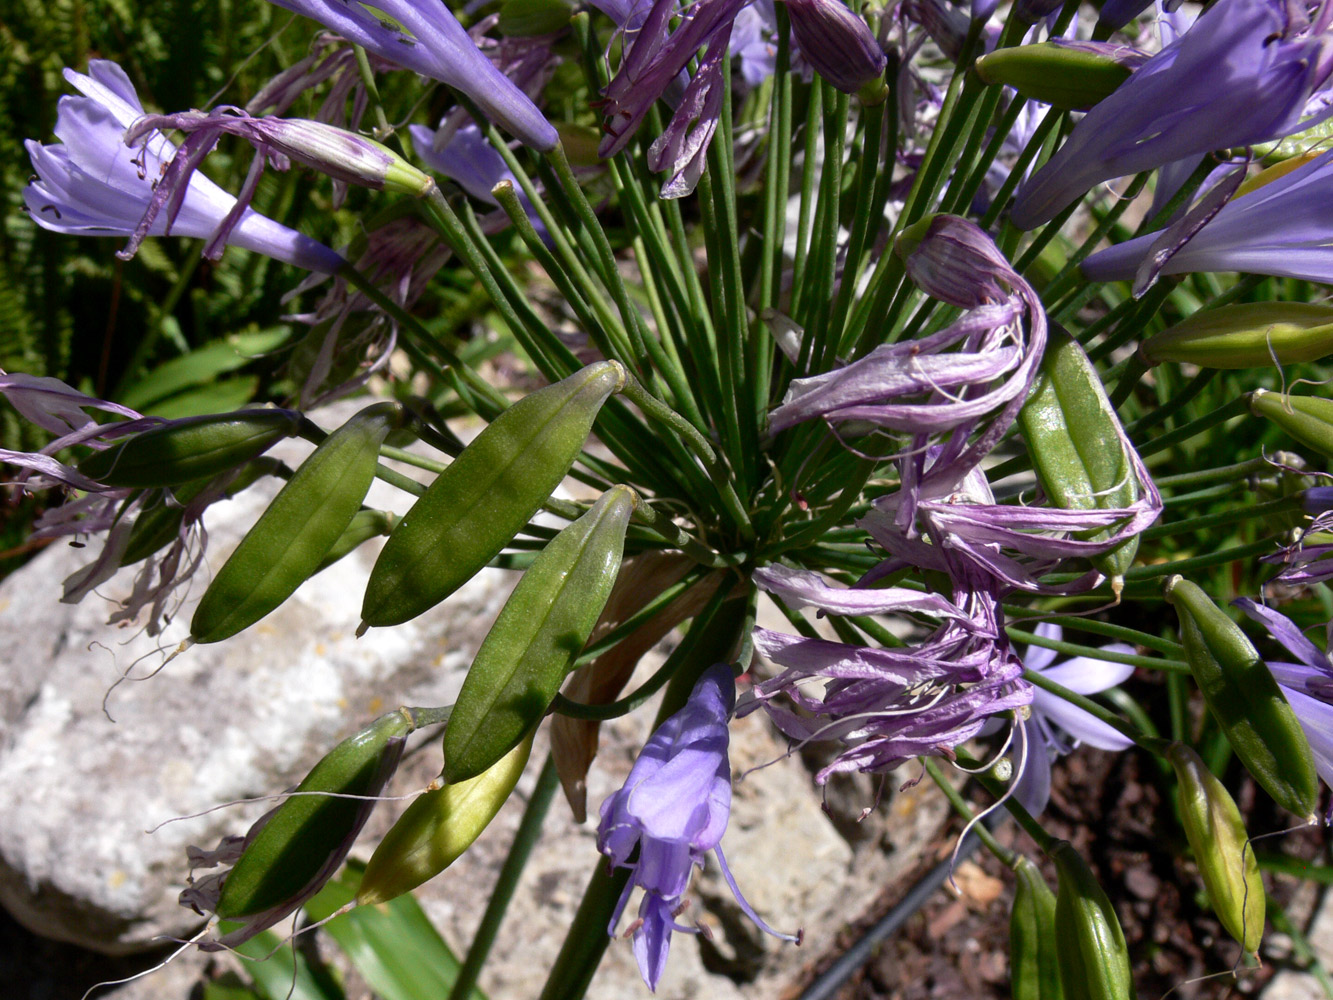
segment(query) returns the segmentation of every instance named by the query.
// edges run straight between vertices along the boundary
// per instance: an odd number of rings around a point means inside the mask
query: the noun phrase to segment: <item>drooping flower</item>
[[[525,93],[482,54],[443,0],[377,0],[373,6],[354,0],[270,0],[277,5],[320,22],[366,50],[422,75],[442,82],[469,97],[491,120],[533,149],[545,152],[555,147],[559,135]]]
[[[1196,207],[1204,218],[1201,224],[1152,233],[1093,254],[1082,264],[1084,275],[1099,281],[1134,279],[1139,290],[1158,274],[1176,274],[1206,271],[1236,271],[1292,277],[1322,282],[1333,282],[1333,150],[1294,165],[1290,160],[1285,165],[1287,172],[1229,199],[1219,209],[1209,202],[1210,195],[1221,198],[1230,192],[1215,187]]]
[[[898,252],[904,256],[909,275],[926,294],[969,311],[949,327],[920,339],[882,345],[859,360],[833,371],[793,381],[781,405],[770,414],[770,431],[777,432],[807,419],[822,418],[830,422],[861,421],[912,435],[905,455],[903,488],[909,499],[933,483],[950,490],[994,447],[1013,424],[1031,386],[1047,340],[1047,320],[1039,297],[1026,281],[1016,273],[989,236],[968,220],[943,215],[924,220],[900,237]],[[926,452],[933,443],[941,445],[928,471],[924,467]],[[913,519],[910,499],[903,513],[904,525]]]
[[[820,784],[835,774],[852,771],[884,773],[915,756],[953,756],[955,747],[978,734],[989,718],[1032,702],[1032,686],[1021,680],[1022,667],[1004,633],[996,583],[965,564],[953,566],[953,599],[899,588],[833,588],[813,573],[772,565],[755,570],[754,583],[792,605],[811,605],[835,614],[924,612],[940,623],[924,640],[900,648],[882,649],[794,636],[757,628],[754,634],[755,648],[785,670],[754,688],[741,713],[762,707],[779,729],[795,741],[838,740],[844,747],[815,777]],[[825,681],[821,694],[809,686],[812,681]],[[784,707],[783,699],[798,707],[799,713]]]
[[[1312,751],[1317,772],[1326,785],[1333,789],[1333,661],[1301,632],[1294,622],[1284,615],[1245,597],[1234,601],[1249,617],[1265,626],[1273,637],[1297,659],[1299,663],[1269,661],[1267,665],[1303,729]],[[1333,802],[1325,818],[1333,823]]]
[[[805,59],[832,86],[851,95],[864,91],[863,97],[869,102],[878,103],[888,94],[883,79],[887,58],[865,20],[846,6],[841,0],[787,0],[792,31],[799,43]]]
[[[1013,795],[1033,815],[1041,814],[1049,800],[1052,762],[1058,757],[1069,753],[1081,743],[1112,752],[1127,749],[1133,743],[1122,733],[1057,695],[1035,686],[1029,717],[1022,721],[1023,765],[1013,780]],[[1023,658],[1025,667],[1081,695],[1096,694],[1123,683],[1135,669],[1126,664],[1079,656],[1057,664],[1055,651],[1035,645],[1029,648]],[[1063,637],[1060,625],[1044,622],[1037,625],[1034,631],[1039,637],[1058,641]],[[1131,646],[1113,642],[1102,648],[1109,652],[1129,654],[1135,652]]]
[[[703,673],[682,709],[664,722],[648,740],[622,788],[603,801],[598,836],[599,850],[608,857],[612,866],[632,869],[632,875],[614,911],[607,933],[612,934],[635,886],[645,890],[633,933],[633,951],[646,984],[654,991],[665,967],[672,931],[697,933],[699,929],[679,924],[675,919],[695,867],[702,867],[708,851],[715,852],[721,871],[745,912],[764,930],[790,941],[798,938],[773,932],[743,899],[727,866],[720,845],[730,814],[731,786],[727,728],[736,699],[731,667],[719,663]]]
[[[692,192],[702,174],[707,149],[717,126],[722,97],[722,69],[735,17],[752,0],[701,0],[686,10],[674,31],[670,22],[679,13],[675,0],[656,0],[629,45],[618,71],[603,91],[604,136],[598,151],[601,157],[611,157],[626,147],[653,105],[672,86],[701,48],[708,47],[666,129],[649,150],[649,167],[656,172],[666,171],[669,175],[663,187],[662,197],[677,198]]]
[[[131,235],[132,243],[121,255],[131,255],[144,236],[171,234],[206,239],[205,256],[215,260],[227,244],[239,246],[312,271],[333,272],[344,262],[331,249],[244,206],[205,177],[193,171],[194,164],[176,158],[177,149],[160,134],[151,136],[137,151],[123,144],[124,131],[145,115],[132,83],[117,64],[93,59],[87,76],[65,69],[65,78],[86,96],[61,98],[55,134],[62,144],[47,147],[30,140],[26,145],[38,177],[24,191],[25,204],[36,223],[53,231],[78,235]],[[154,202],[156,189],[174,171],[189,180],[173,186],[170,203]]]
[[[1313,26],[1305,16],[1303,6],[1279,0],[1219,0],[1179,40],[1163,49],[1085,116],[1050,161],[1019,189],[1010,218],[1020,229],[1031,229],[1048,221],[1098,183],[1152,169],[1216,149],[1260,143],[1309,127],[1302,117],[1308,97],[1325,82],[1333,68],[1333,42],[1325,31],[1333,10],[1325,6]]]

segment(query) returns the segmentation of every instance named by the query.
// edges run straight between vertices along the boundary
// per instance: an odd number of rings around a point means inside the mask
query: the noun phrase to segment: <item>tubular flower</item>
[[[735,701],[735,688],[730,667],[721,663],[706,670],[681,710],[664,722],[647,741],[623,787],[602,802],[598,839],[599,850],[608,857],[612,866],[632,869],[632,875],[614,911],[608,931],[612,935],[635,885],[645,890],[633,933],[633,950],[645,982],[654,991],[665,967],[672,931],[698,933],[698,929],[675,922],[694,867],[702,867],[707,853],[714,850],[723,874],[743,910],[764,930],[791,942],[799,939],[772,931],[742,898],[719,846],[730,816],[731,788],[727,727]]]
[[[1022,767],[1014,779],[1013,795],[1033,815],[1041,814],[1049,801],[1052,761],[1083,744],[1110,751],[1126,750],[1133,742],[1117,730],[1055,694],[1035,687],[1029,717],[1023,721]],[[1057,653],[1043,647],[1031,646],[1023,657],[1026,670],[1041,674],[1078,694],[1091,695],[1123,683],[1134,671],[1129,665],[1080,656],[1055,664]],[[1036,625],[1037,636],[1058,641],[1062,636],[1061,626],[1044,622]],[[1113,643],[1102,648],[1117,653],[1133,653],[1133,648],[1125,644]]]
[[[754,571],[755,584],[793,605],[809,604],[834,613],[925,612],[941,622],[923,641],[903,648],[878,649],[755,629],[755,647],[784,671],[755,687],[741,714],[762,706],[782,732],[797,741],[836,739],[845,747],[815,778],[822,785],[832,774],[852,771],[886,773],[910,758],[931,755],[952,758],[954,747],[978,734],[990,717],[1031,703],[1032,687],[1021,680],[1022,667],[1005,637],[995,583],[964,565],[954,567],[954,599],[897,588],[832,588],[815,574],[773,565]],[[820,695],[808,691],[810,681],[827,681]],[[787,698],[801,713],[783,707],[778,696]]]
[[[324,24],[353,43],[410,70],[442,82],[467,96],[493,121],[527,145],[542,152],[555,148],[559,135],[524,92],[485,57],[442,0],[378,0],[373,6],[349,0],[270,0],[277,5]],[[396,24],[383,20],[380,12],[391,17]]]
[[[1049,162],[1019,189],[1010,218],[1020,229],[1031,229],[1048,221],[1100,182],[1159,167],[1219,148],[1254,144],[1284,136],[1310,125],[1301,119],[1307,99],[1333,72],[1333,44],[1326,34],[1327,6],[1312,27],[1300,6],[1280,0],[1223,0],[1213,6],[1179,39],[1150,59],[1111,95],[1092,108]]]
[[[1236,271],[1292,277],[1322,282],[1333,282],[1333,152],[1325,152],[1259,186],[1231,197],[1218,209],[1216,202],[1234,192],[1238,174],[1206,194],[1181,224],[1100,251],[1083,262],[1083,273],[1092,280],[1105,281],[1135,278],[1136,291],[1145,288],[1156,275],[1214,271]],[[1201,222],[1194,222],[1188,216],[1201,216]]]
[[[606,117],[604,137],[598,151],[601,157],[612,157],[626,146],[651,108],[704,46],[708,49],[664,133],[654,143],[649,152],[649,168],[670,173],[662,197],[677,198],[692,192],[702,172],[707,148],[716,129],[722,98],[722,67],[734,19],[752,0],[701,0],[686,11],[673,32],[669,22],[678,14],[675,0],[656,0],[637,32],[617,72],[603,92],[602,109]]]
[[[47,147],[30,140],[26,145],[38,178],[24,190],[24,202],[35,221],[46,229],[75,235],[130,235],[131,243],[119,256],[129,258],[145,236],[170,234],[207,239],[204,255],[216,260],[229,243],[314,271],[333,272],[344,262],[330,249],[246,207],[193,169],[202,157],[177,157],[177,149],[160,134],[150,135],[137,152],[123,144],[124,131],[145,115],[133,86],[121,68],[110,61],[93,60],[87,76],[65,69],[65,78],[87,97],[62,97],[55,132],[61,144]]]
[[[1333,788],[1333,661],[1307,638],[1289,618],[1249,599],[1242,598],[1234,601],[1249,617],[1265,626],[1273,637],[1301,662],[1268,662],[1267,665],[1303,729],[1313,754],[1317,772],[1326,785]],[[1326,821],[1333,821],[1333,802],[1326,815]]]

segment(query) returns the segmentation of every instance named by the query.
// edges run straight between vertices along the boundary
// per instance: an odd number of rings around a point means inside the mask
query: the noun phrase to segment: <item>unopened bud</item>
[[[269,117],[254,120],[253,124],[269,146],[292,159],[335,179],[379,190],[386,190],[420,197],[429,194],[436,186],[433,179],[381,143],[347,130],[310,120]]]
[[[1166,361],[1189,363],[1216,369],[1239,369],[1317,361],[1333,353],[1333,306],[1312,303],[1269,302],[1230,305],[1195,313],[1183,322],[1149,338],[1141,346],[1143,359],[1154,365]]]
[[[1012,287],[1018,276],[987,234],[973,223],[959,217],[941,214],[926,217],[902,231],[895,241],[895,250],[902,259],[913,282],[930,296],[955,306],[971,309],[983,304],[1003,301],[1009,296],[1002,284]]]
[[[889,94],[883,78],[887,59],[865,21],[838,0],[787,0],[791,26],[805,58],[825,80],[840,91],[860,96],[863,103],[869,105],[881,103]]]

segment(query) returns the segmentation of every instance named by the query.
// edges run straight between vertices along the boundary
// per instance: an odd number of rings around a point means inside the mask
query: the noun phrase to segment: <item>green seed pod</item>
[[[162,494],[138,515],[131,529],[129,541],[120,562],[121,567],[131,565],[155,553],[178,538],[185,511],[185,507],[215,481],[217,477],[193,481],[170,490],[174,501],[169,504]],[[218,499],[228,499],[237,495],[264,476],[276,474],[283,466],[279,460],[264,455],[248,463],[230,479]]]
[[[1259,654],[1242,630],[1195,585],[1177,576],[1170,577],[1165,584],[1165,597],[1177,610],[1185,656],[1206,703],[1243,764],[1277,803],[1300,817],[1312,820],[1317,799],[1317,779],[1311,750],[1303,730]]]
[[[620,363],[606,360],[589,366],[567,378],[528,395],[500,415],[440,474],[392,532],[371,573],[363,603],[361,628],[395,625],[410,620],[447,598],[497,555],[550,496],[577,456],[606,397],[622,388],[626,375]]]
[[[1166,361],[1183,362],[1216,369],[1240,369],[1316,361],[1333,353],[1333,306],[1319,304],[1273,302],[1230,305],[1210,310],[1196,312],[1183,322],[1144,341],[1140,349],[1143,359],[1154,365]]]
[[[459,695],[444,737],[444,779],[452,784],[481,774],[528,734],[545,713],[599,619],[619,571],[625,535],[637,498],[629,487],[618,486],[606,491],[592,508],[548,543],[517,585],[479,649]]]
[[[315,573],[319,573],[340,560],[366,542],[376,537],[388,535],[396,522],[396,517],[389,512],[364,508],[357,511],[346,529],[316,568]]]
[[[234,919],[258,914],[291,903],[328,879],[340,864],[373,807],[373,801],[320,794],[296,794],[286,800],[254,836],[224,882],[215,911],[219,918]],[[411,713],[402,709],[384,716],[365,729],[337,745],[309,773],[294,791],[359,796],[376,796],[398,765],[407,735],[415,728]]]
[[[974,67],[982,80],[989,84],[1003,84],[1014,88],[1022,96],[1064,110],[1087,110],[1112,94],[1131,74],[1131,69],[1111,55],[1047,42],[1037,44],[1000,48],[978,59]]]
[[[373,480],[381,446],[388,433],[402,421],[404,411],[398,403],[386,402],[367,407],[330,435],[304,461],[235,550],[208,587],[190,623],[193,641],[206,644],[228,638],[264,617],[282,603],[315,571],[352,522]]]
[[[1168,748],[1167,757],[1174,768],[1178,783],[1178,803],[1182,824],[1200,870],[1210,902],[1226,930],[1252,955],[1257,951],[1263,935],[1266,904],[1265,893],[1254,851],[1249,846],[1249,839],[1239,810],[1227,790],[1192,749],[1177,741]]]
[[[1064,510],[1124,509],[1140,499],[1140,484],[1128,450],[1127,437],[1097,373],[1083,349],[1065,333],[1053,330],[1033,389],[1017,418],[1041,487],[1053,503]],[[1094,566],[1110,578],[1113,591],[1118,594],[1123,585],[1123,577],[1137,553],[1138,536],[1130,537],[1114,548],[1091,559]],[[1103,529],[1083,535],[1093,541],[1113,536],[1114,528]]]
[[[1063,1000],[1064,995],[1059,970],[1056,928],[1056,899],[1036,865],[1030,859],[1020,856],[1014,866],[1016,881],[1015,896],[1010,920],[1011,990],[1012,1000]]]
[[[1312,396],[1301,396],[1271,392],[1263,389],[1255,389],[1250,396],[1250,408],[1255,415],[1262,416],[1278,426],[1295,440],[1329,457],[1333,457],[1333,400]]]
[[[1059,970],[1064,996],[1081,1000],[1132,1000],[1134,994],[1128,951],[1121,927],[1111,902],[1082,858],[1067,841],[1058,841],[1050,855],[1057,865],[1059,881],[1055,912],[1055,938],[1059,954]]]
[[[418,886],[442,872],[467,850],[500,810],[519,780],[532,748],[535,730],[486,771],[476,777],[421,794],[406,810],[377,847],[367,865],[356,896],[358,905],[384,903]]]
[[[131,436],[79,462],[77,468],[84,475],[112,487],[146,488],[174,486],[200,479],[207,479],[234,468],[257,456],[281,439],[296,434],[301,418],[301,413],[279,409],[256,409],[181,419]]]

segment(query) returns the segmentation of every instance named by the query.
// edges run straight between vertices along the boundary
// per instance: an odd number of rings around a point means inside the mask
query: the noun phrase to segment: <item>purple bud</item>
[[[787,0],[791,26],[805,59],[826,81],[839,90],[851,94],[860,94],[866,103],[880,103],[887,95],[887,88],[883,80],[887,59],[865,21],[838,0]]]

